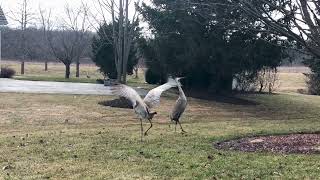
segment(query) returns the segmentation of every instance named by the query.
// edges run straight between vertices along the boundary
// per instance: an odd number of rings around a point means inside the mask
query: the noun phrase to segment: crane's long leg
[[[182,127],[181,123],[178,121],[177,121],[179,124],[182,131],[182,133],[186,133],[186,132]]]
[[[149,134],[147,134],[149,130],[153,127],[153,126],[152,122],[149,118],[150,126],[147,131],[146,131],[144,135],[147,136]]]
[[[140,119],[141,125],[141,142],[143,142],[143,128],[142,119]]]
[[[175,131],[176,133],[176,129],[178,121],[175,121]]]

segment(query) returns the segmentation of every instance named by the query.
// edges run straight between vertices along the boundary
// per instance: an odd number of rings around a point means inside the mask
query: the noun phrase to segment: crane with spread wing
[[[177,81],[169,77],[168,82],[149,91],[143,100],[141,97],[133,88],[123,84],[112,86],[111,89],[112,94],[129,99],[132,104],[133,108],[135,112],[138,116],[140,120],[141,126],[141,142],[143,139],[143,120],[148,120],[150,124],[150,126],[144,134],[145,135],[147,135],[148,131],[153,127],[152,121],[153,117],[158,113],[156,112],[151,112],[150,110],[160,105],[160,98],[162,93],[170,89],[171,88],[178,86]]]

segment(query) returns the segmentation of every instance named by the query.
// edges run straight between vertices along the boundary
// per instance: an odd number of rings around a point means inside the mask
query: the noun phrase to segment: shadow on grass
[[[205,100],[214,101],[218,103],[222,103],[234,105],[252,106],[256,106],[260,104],[255,101],[249,100],[248,99],[244,99],[235,94],[231,94],[221,95],[214,94],[203,91],[197,91],[187,90],[186,92],[187,96],[198,99]]]
[[[130,101],[125,98],[121,97],[118,99],[111,100],[105,101],[101,101],[97,103],[100,105],[110,107],[119,108],[128,109],[132,109],[132,105]]]
[[[213,115],[215,113],[215,118],[246,120],[244,121],[252,120],[283,121],[292,120],[298,122],[303,120],[307,120],[311,122],[319,119],[320,115],[320,111],[318,110],[320,106],[320,100],[315,102],[315,97],[300,95],[272,94],[246,93],[248,94],[235,94],[222,96],[196,92],[187,91],[187,96],[196,98],[204,100],[208,100],[209,102],[203,104],[203,108],[211,105]]]
[[[293,96],[281,94],[243,94],[238,96],[238,98],[254,102],[257,106],[251,106],[243,105],[240,107],[231,107],[230,109],[234,108],[238,108],[238,110],[251,114],[252,117],[267,120],[307,120],[318,119],[319,115],[318,107],[320,104],[311,102],[312,97],[306,97],[302,95]],[[311,98],[310,101],[305,98]]]

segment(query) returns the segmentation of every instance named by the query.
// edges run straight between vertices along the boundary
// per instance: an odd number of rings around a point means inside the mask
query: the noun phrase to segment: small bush
[[[255,83],[257,79],[256,75],[251,73],[244,72],[236,75],[235,75],[234,79],[233,88],[234,90],[242,92],[254,92],[256,88],[255,85]]]
[[[234,79],[233,88],[235,90],[243,92],[253,92],[257,91],[260,93],[264,92],[273,93],[280,85],[278,73],[276,68],[263,68],[262,70],[256,73],[241,73],[236,75]]]
[[[15,74],[16,73],[15,70],[10,68],[4,67],[5,68],[1,68],[0,78],[12,78]]]
[[[257,81],[257,85],[258,90],[260,93],[263,92],[273,93],[280,85],[279,78],[279,76],[276,68],[263,68],[258,74]]]

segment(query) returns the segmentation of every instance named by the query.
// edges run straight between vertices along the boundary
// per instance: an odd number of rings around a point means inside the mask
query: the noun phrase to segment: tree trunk
[[[264,84],[260,82],[259,94],[260,93],[263,91],[264,85]]]
[[[80,64],[79,59],[76,63],[76,77],[79,78],[80,76]]]
[[[118,41],[118,67],[117,74],[118,72],[117,79],[118,81],[122,83],[123,83],[123,73],[127,73],[122,71],[123,62],[124,54],[124,46],[123,48],[124,42],[124,26],[123,28],[124,22],[123,5],[123,0],[119,0],[119,24]]]
[[[139,73],[138,75],[139,69],[137,66],[134,70],[135,72],[135,79],[139,79]]]
[[[128,56],[129,52],[128,50],[130,47],[128,39],[129,37],[128,29],[129,27],[128,13],[129,9],[129,0],[125,0],[125,10],[124,27],[123,46],[123,56],[122,69],[123,83],[126,84],[127,78],[127,72]]]
[[[49,62],[45,61],[45,71],[48,71],[48,63]]]
[[[272,94],[272,87],[273,87],[271,83],[269,83],[269,89],[268,87],[269,91],[268,90],[269,94]]]
[[[68,79],[70,78],[70,64],[65,64],[65,69],[66,67],[65,74],[65,78]]]
[[[21,75],[24,75],[25,73],[25,62],[23,60],[21,63]]]

